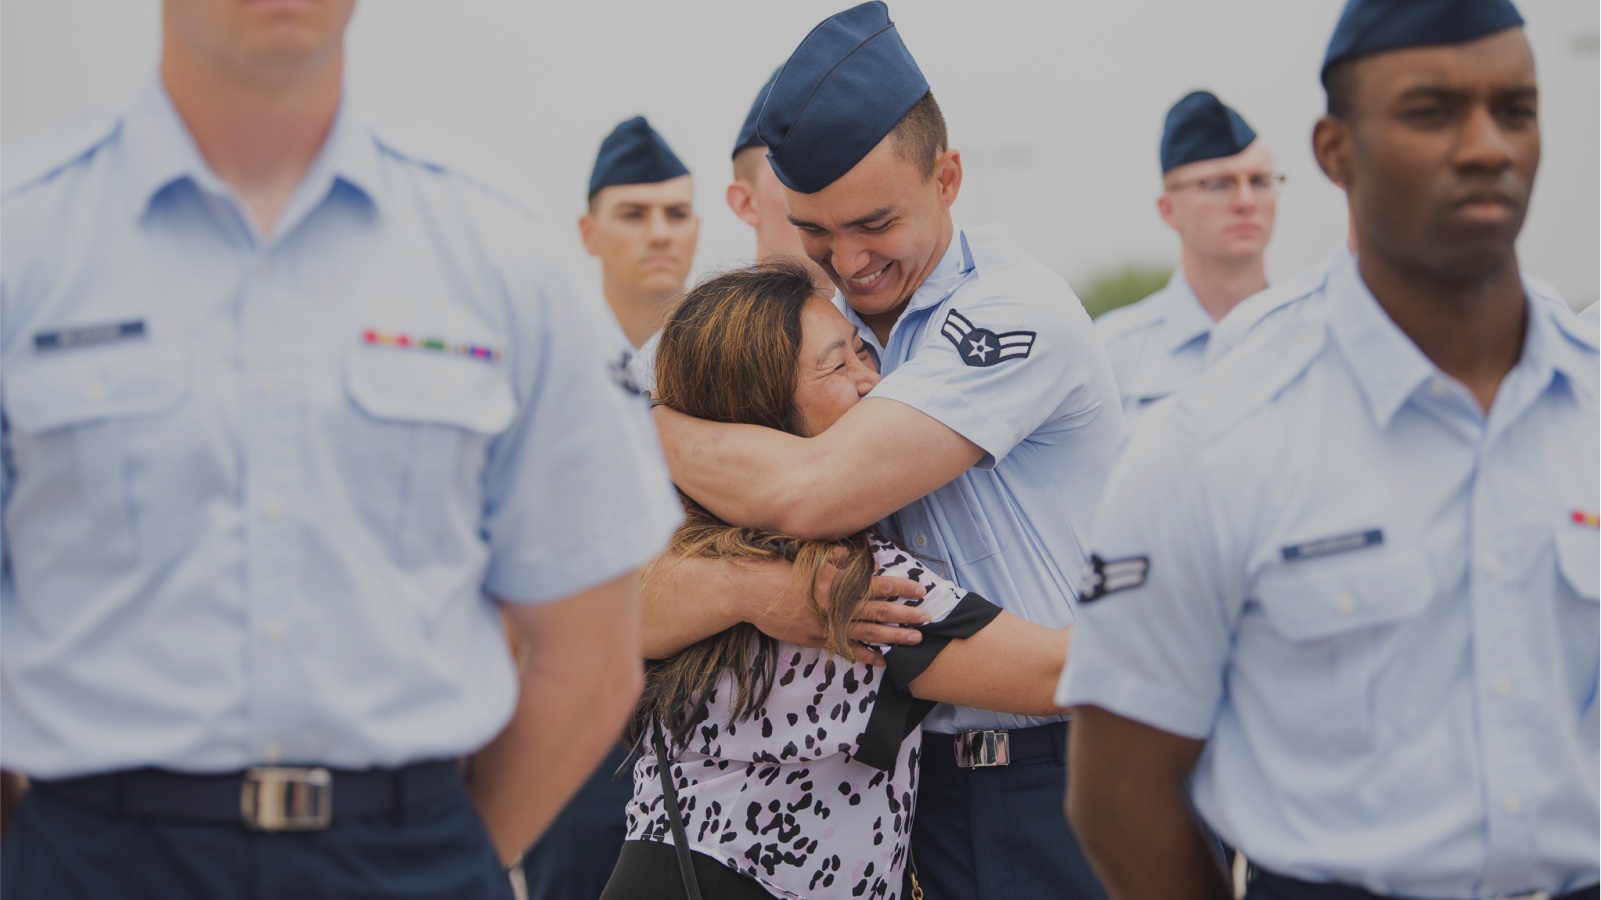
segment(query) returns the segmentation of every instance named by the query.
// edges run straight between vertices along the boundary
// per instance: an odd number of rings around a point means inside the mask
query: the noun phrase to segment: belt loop
[[[1065,766],[1067,762],[1067,750],[1069,722],[1065,721],[1050,726],[1051,735],[1056,757],[1056,763]]]

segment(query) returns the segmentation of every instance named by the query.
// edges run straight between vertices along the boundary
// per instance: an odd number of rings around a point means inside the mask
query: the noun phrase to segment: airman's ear
[[[726,189],[726,202],[735,215],[754,228],[759,226],[760,215],[755,206],[755,198],[751,186],[736,178]]]
[[[1352,183],[1351,144],[1351,129],[1347,122],[1331,116],[1323,116],[1315,125],[1312,137],[1312,149],[1320,167],[1332,183],[1347,191]]]

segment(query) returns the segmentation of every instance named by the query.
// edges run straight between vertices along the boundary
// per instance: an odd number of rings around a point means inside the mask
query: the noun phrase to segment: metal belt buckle
[[[1551,900],[1551,895],[1543,891],[1536,891],[1521,894],[1511,895],[1502,895],[1496,900]]]
[[[957,766],[961,768],[974,768],[1004,766],[1010,765],[1009,736],[1007,731],[982,730],[978,731],[961,732],[955,735],[954,749]]]
[[[286,767],[268,767],[252,767],[246,771],[241,792],[241,813],[244,825],[249,829],[264,831],[305,831],[327,829],[331,821],[331,774],[326,768]]]

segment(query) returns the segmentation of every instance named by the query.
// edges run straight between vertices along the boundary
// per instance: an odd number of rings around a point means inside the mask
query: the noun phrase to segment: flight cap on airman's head
[[[642,116],[637,116],[619,124],[601,143],[589,184],[589,195],[591,199],[603,188],[615,185],[656,183],[689,174],[688,170],[663,139]]]
[[[1523,25],[1524,21],[1510,0],[1348,0],[1330,40],[1321,73],[1326,85],[1329,69],[1342,61],[1385,51],[1468,42],[1506,29]]]
[[[750,147],[765,146],[757,132],[757,120],[778,74],[776,69],[756,95],[742,126],[731,154],[737,156],[741,151]]]
[[[1226,106],[1214,95],[1206,91],[1195,91],[1180,100],[1168,111],[1160,147],[1161,168],[1164,174],[1179,166],[1200,161],[1232,156],[1245,150],[1258,136],[1236,111]]]
[[[801,193],[817,193],[844,175],[878,145],[929,90],[928,83],[901,39],[884,3],[873,0],[832,16],[811,31],[777,73],[757,121],[758,139],[769,148],[768,157],[778,178],[786,187]]]

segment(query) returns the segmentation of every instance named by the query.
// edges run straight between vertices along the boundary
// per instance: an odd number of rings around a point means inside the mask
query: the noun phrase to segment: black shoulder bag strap
[[[686,830],[678,803],[678,797],[669,773],[670,763],[659,722],[653,722],[654,744],[666,810],[672,830],[686,896],[690,900],[703,900],[694,868]]]

